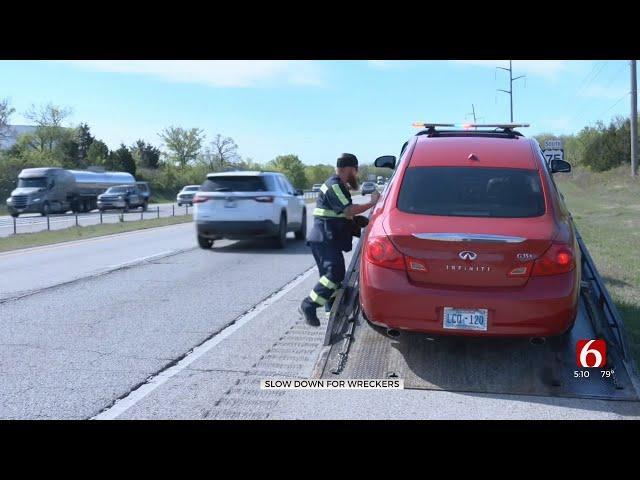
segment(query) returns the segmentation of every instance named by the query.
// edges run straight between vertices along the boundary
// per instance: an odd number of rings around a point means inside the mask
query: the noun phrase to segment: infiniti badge
[[[459,253],[459,257],[463,260],[474,260],[477,258],[477,254],[475,252],[469,251],[463,251]]]

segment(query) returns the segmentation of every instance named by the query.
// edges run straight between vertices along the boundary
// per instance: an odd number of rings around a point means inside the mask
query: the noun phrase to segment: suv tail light
[[[203,203],[209,200],[213,199],[213,197],[211,197],[195,195],[192,200],[193,205],[194,204],[199,203]]]
[[[267,203],[273,203],[274,199],[274,197],[272,196],[256,196],[258,197],[254,197],[254,200],[258,202]]]
[[[365,259],[373,264],[381,267],[399,270],[405,270],[406,268],[404,256],[399,252],[396,249],[387,236],[380,236],[378,237],[370,237],[365,247]]]
[[[572,271],[575,267],[575,258],[574,253],[570,246],[565,244],[558,244],[554,243],[545,253],[542,257],[536,260],[533,265],[532,276],[540,276],[553,275],[565,273]]]

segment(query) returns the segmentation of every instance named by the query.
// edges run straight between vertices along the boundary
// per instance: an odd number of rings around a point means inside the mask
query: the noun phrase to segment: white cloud
[[[544,77],[550,79],[555,77],[559,73],[568,69],[568,61],[562,60],[513,60],[512,64],[515,76],[526,75],[532,75]],[[454,63],[476,66],[480,66],[494,69],[497,67],[509,68],[509,64],[508,60],[453,60]]]
[[[381,69],[383,70],[393,68],[394,64],[393,65],[393,61],[387,60],[369,60],[368,63],[371,67],[377,69]]]
[[[172,82],[200,84],[215,87],[238,87],[269,86],[281,84],[286,84],[306,86],[323,86],[323,71],[318,63],[307,61],[260,60],[114,60],[80,60],[78,61],[64,61],[80,68],[104,72],[138,74],[153,76]]]

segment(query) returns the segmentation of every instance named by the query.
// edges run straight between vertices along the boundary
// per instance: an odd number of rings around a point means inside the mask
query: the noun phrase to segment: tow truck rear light
[[[369,262],[380,267],[401,270],[405,270],[406,268],[404,256],[399,252],[396,249],[391,242],[388,237],[384,236],[370,238],[365,246],[365,259]]]
[[[265,203],[273,203],[274,199],[274,197],[272,196],[256,196],[258,197],[254,197],[254,200],[258,202]]]
[[[572,248],[565,244],[552,244],[542,257],[536,260],[533,265],[532,276],[540,276],[553,275],[565,273],[572,271],[575,267],[575,258]]]

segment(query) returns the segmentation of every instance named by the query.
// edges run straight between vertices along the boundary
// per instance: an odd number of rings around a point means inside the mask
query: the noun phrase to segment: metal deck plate
[[[554,351],[554,347],[548,342],[542,345],[532,345],[527,339],[517,340],[481,338],[441,337],[431,340],[420,334],[402,333],[399,339],[391,339],[380,329],[373,327],[360,316],[344,369],[338,376],[329,371],[337,364],[341,341],[332,346],[323,368],[315,369],[324,378],[388,378],[393,375],[404,380],[405,389],[423,389],[502,394],[513,394],[621,400],[640,400],[622,362],[615,358],[614,352],[610,352],[608,369],[614,368],[616,379],[601,378],[601,368],[582,369],[589,371],[589,378],[574,378],[574,371],[580,370],[576,364],[575,344],[578,339],[595,338],[591,323],[585,313],[580,313],[572,333],[572,338],[562,351]],[[580,305],[580,312],[585,312],[585,305]]]

